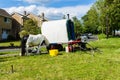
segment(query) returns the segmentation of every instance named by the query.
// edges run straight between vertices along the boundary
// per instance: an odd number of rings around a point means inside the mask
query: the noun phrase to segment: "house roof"
[[[12,16],[16,14],[22,17],[23,15],[19,13],[15,12],[14,12],[10,15]]]
[[[2,9],[0,9],[0,16],[9,17],[7,18],[12,18],[10,14],[6,11]]]

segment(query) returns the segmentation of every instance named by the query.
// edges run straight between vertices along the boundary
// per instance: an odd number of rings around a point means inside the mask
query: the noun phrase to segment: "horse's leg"
[[[29,46],[30,45],[26,44],[26,55],[28,55],[28,50]]]
[[[38,45],[37,55],[38,54],[39,54],[40,49],[40,45]]]
[[[45,44],[48,54],[51,46],[52,45],[50,45],[48,40],[45,38],[43,39],[45,39],[44,42],[45,40]]]

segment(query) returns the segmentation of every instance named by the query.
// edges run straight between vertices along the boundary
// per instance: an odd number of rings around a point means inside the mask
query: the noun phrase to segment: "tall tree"
[[[115,35],[115,30],[119,30],[120,28],[120,0],[97,0],[97,1],[91,8],[87,13],[86,15],[82,17],[83,23],[85,29],[83,29],[87,32],[92,32],[96,33],[96,31],[100,32],[108,34],[107,35],[107,36],[112,34],[113,31]]]
[[[30,33],[31,34],[36,34],[40,33],[40,29],[37,25],[37,21],[33,21],[32,19],[29,19],[25,20],[23,29]]]
[[[105,33],[106,25],[106,21],[105,23],[106,20],[105,19],[106,13],[105,15],[106,11],[105,4],[104,0],[99,0],[93,5],[97,8],[96,9],[98,16],[98,22],[99,24],[98,29],[101,33]]]
[[[98,17],[99,15],[97,13],[95,5],[94,7],[93,5],[89,11],[88,11],[86,15],[82,17],[84,28],[85,32],[90,33],[96,33],[94,34],[98,33],[99,29],[98,31],[99,22]]]
[[[82,26],[80,20],[78,20],[76,16],[74,18],[73,16],[74,28],[76,36],[77,34],[81,34],[82,32]]]
[[[111,0],[111,2],[110,3],[106,2],[107,3],[110,5],[109,10],[110,20],[111,32],[113,32],[113,35],[115,35],[115,30],[119,30],[120,28],[120,0]]]
[[[19,33],[21,37],[28,34],[36,34],[41,33],[41,31],[39,27],[37,25],[37,21],[33,21],[32,19],[27,19],[25,20],[24,21],[24,25],[21,32]]]

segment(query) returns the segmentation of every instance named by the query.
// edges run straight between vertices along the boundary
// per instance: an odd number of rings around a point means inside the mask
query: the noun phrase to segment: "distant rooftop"
[[[10,14],[6,11],[2,9],[0,9],[0,16],[2,16],[12,18]]]

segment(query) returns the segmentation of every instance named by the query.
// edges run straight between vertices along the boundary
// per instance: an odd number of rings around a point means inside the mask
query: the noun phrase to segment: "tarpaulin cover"
[[[57,20],[45,22],[44,21],[41,27],[41,31],[44,36],[46,36],[46,37],[50,43],[66,43],[70,40],[75,40],[74,25],[72,21],[70,20],[65,19],[63,20]]]

